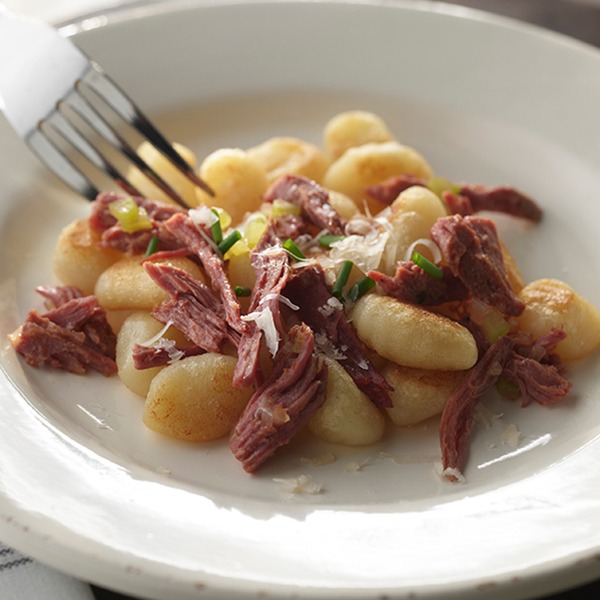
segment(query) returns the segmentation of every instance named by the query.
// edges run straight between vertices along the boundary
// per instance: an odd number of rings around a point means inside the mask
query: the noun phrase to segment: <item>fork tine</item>
[[[65,141],[76,149],[90,162],[99,169],[104,172],[129,194],[134,195],[139,195],[139,191],[134,186],[129,183],[119,170],[107,157],[89,142],[66,116],[62,111],[55,111],[48,119],[44,121],[44,125],[49,127]]]
[[[42,162],[48,166],[52,171],[70,187],[89,200],[94,200],[97,196],[99,192],[98,188],[86,177],[52,140],[48,138],[44,132],[38,127],[28,138],[28,144]]]
[[[99,65],[91,61],[91,67],[83,76],[80,81],[88,85],[118,114],[173,163],[185,176],[211,196],[215,196],[213,190],[197,175],[192,167],[187,163],[162,134],[151,122],[125,93],[104,71]]]
[[[154,184],[172,199],[184,208],[190,208],[181,197],[147,162],[142,159],[127,141],[95,108],[82,93],[80,89],[81,82],[77,82],[76,87],[58,107],[66,117],[63,105],[67,105],[74,110],[79,117],[101,137],[125,156]]]

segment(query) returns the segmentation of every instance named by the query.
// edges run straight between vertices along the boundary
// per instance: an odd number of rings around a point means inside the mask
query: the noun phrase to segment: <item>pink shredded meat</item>
[[[332,307],[329,303],[333,297],[331,291],[326,282],[324,272],[320,266],[312,265],[295,270],[284,290],[284,295],[300,309],[294,312],[292,318],[301,320],[308,324],[315,334],[318,346],[324,353],[329,354],[339,362],[360,389],[379,407],[392,407],[392,401],[389,393],[392,389],[383,376],[378,373],[368,356],[365,347],[359,339],[341,308]]]
[[[196,345],[192,346],[173,345],[171,348],[135,344],[132,350],[132,355],[134,363],[134,367],[138,370],[142,370],[170,364],[175,360],[182,359],[189,356],[196,356],[204,353],[206,351]],[[173,358],[176,354],[176,359]]]
[[[482,396],[500,376],[515,385],[521,398],[521,405],[526,407],[531,399],[543,405],[551,405],[564,398],[568,395],[571,385],[563,376],[564,368],[558,356],[554,352],[556,345],[565,338],[566,334],[562,329],[554,329],[534,342],[525,339],[522,333],[511,334],[500,339],[486,348],[482,357],[470,371],[459,388],[455,390],[445,406],[440,423],[440,440],[444,469],[450,469],[448,478],[456,479],[454,471],[462,471],[465,463],[468,449],[468,439],[473,421],[475,409]]]
[[[556,345],[566,337],[566,332],[559,328],[554,328],[547,334],[531,342],[523,342],[520,335],[513,336],[515,343],[515,348],[503,370],[502,376],[517,385],[520,393],[522,406],[526,406],[531,399],[543,405],[552,405],[568,395],[572,384],[562,376],[566,370],[558,354],[554,352]]]
[[[48,309],[56,308],[73,299],[83,297],[85,294],[78,288],[74,286],[38,286],[35,291],[45,298],[45,304]]]
[[[478,184],[464,184],[456,186],[456,191],[446,190],[441,194],[448,210],[452,214],[470,215],[482,211],[500,212],[534,222],[539,222],[542,217],[542,211],[535,201],[515,188],[507,186],[489,186]],[[413,186],[428,187],[426,180],[410,175],[391,176],[382,182],[367,188],[366,193],[371,197],[387,205],[391,205],[401,192]]]
[[[329,193],[315,182],[303,176],[291,175],[284,175],[272,184],[264,196],[265,202],[271,202],[278,198],[301,206],[303,216],[320,229],[326,229],[333,235],[344,235],[346,222],[332,206],[329,202]]]
[[[454,274],[476,298],[510,316],[519,316],[526,306],[516,295],[508,282],[499,241],[494,223],[489,219],[479,217],[455,215],[439,218],[430,230],[431,237],[441,250],[444,259]]]
[[[241,308],[235,293],[227,276],[223,260],[218,250],[210,240],[210,234],[201,230],[188,215],[179,213],[174,215],[165,222],[166,229],[178,240],[179,244],[188,248],[198,257],[211,282],[212,287],[219,294],[225,313],[225,317],[230,327],[242,335],[247,326],[241,319]]]
[[[304,324],[293,326],[289,332],[289,339],[276,356],[273,369],[266,381],[254,393],[234,429],[230,442],[230,447],[235,457],[240,461],[247,472],[253,472],[280,447],[288,443],[297,432],[301,430],[315,412],[324,403],[327,371],[326,363],[314,351],[314,337],[309,327]]]
[[[166,263],[154,263],[146,260],[144,267],[149,276],[163,289],[168,293],[170,297],[152,310],[152,316],[163,324],[171,323],[196,345],[208,352],[221,352],[226,341],[231,341],[235,346],[239,341],[239,335],[228,326],[223,308],[218,298],[210,288],[190,275],[184,270]]]
[[[180,207],[140,197],[132,197],[133,201],[139,206],[145,209],[151,222],[151,228],[128,233],[123,230],[117,220],[109,211],[109,205],[114,202],[125,197],[114,192],[101,192],[92,204],[92,210],[89,220],[91,228],[101,232],[101,246],[112,248],[125,253],[139,254],[145,252],[151,239],[156,236],[159,241],[159,249],[164,250],[176,249],[179,245],[177,241],[165,227],[165,221],[175,214],[183,212]]]
[[[434,306],[447,302],[467,299],[468,291],[464,285],[452,272],[450,268],[444,265],[441,267],[442,275],[441,279],[434,278],[414,263],[410,261],[399,261],[393,278],[379,271],[370,271],[366,274],[375,281],[385,293],[402,301],[427,306]]]
[[[280,340],[284,333],[280,307],[280,295],[288,280],[290,274],[289,255],[282,245],[271,222],[257,245],[250,254],[250,259],[256,278],[250,299],[249,314],[264,310],[270,310]],[[260,368],[260,350],[262,346],[263,333],[254,321],[248,321],[246,331],[242,334],[238,350],[238,358],[232,384],[236,387],[245,387],[258,383],[261,377]]]
[[[442,413],[439,432],[443,466],[444,470],[462,471],[465,463],[468,450],[468,441],[473,422],[476,407],[485,391],[492,385],[501,373],[515,345],[509,337],[503,337],[488,348],[485,354],[469,372],[462,382],[449,398]],[[447,477],[452,480],[456,480],[456,476],[449,472]]]
[[[29,365],[36,367],[44,366],[62,369],[77,374],[85,374],[90,368],[107,377],[117,372],[115,360],[116,337],[106,319],[106,314],[94,296],[86,296],[74,298],[43,314],[33,310],[28,313],[22,326],[12,339],[13,346]]]

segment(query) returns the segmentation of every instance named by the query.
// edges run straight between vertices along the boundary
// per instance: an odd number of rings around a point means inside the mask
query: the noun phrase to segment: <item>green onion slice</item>
[[[365,276],[361,279],[351,287],[347,295],[348,300],[355,302],[375,286],[376,282],[371,277]]]
[[[239,230],[235,229],[237,230],[232,231],[229,235],[218,244],[218,249],[223,256],[237,241],[238,241],[243,237]]]
[[[413,252],[411,256],[411,260],[424,271],[433,278],[438,279],[442,279],[443,275],[443,270],[418,252]]]
[[[293,240],[288,238],[283,244],[283,248],[289,252],[297,261],[306,260],[306,256]]]
[[[250,288],[238,285],[234,287],[234,291],[237,297],[246,297],[250,296],[252,291]]]
[[[157,236],[152,236],[149,241],[145,254],[145,257],[147,257],[155,253],[156,253],[158,247],[159,239]]]
[[[211,226],[211,232],[213,240],[215,244],[220,244],[223,240],[223,236],[221,224],[220,220],[220,216],[217,210],[213,208],[211,211],[216,215],[217,219]]]
[[[341,300],[343,299],[343,290],[348,280],[354,263],[350,260],[345,260],[343,263],[333,287],[332,292],[333,296]]]
[[[333,235],[327,234],[321,236],[318,240],[321,247],[328,249],[330,249],[332,244],[339,241],[343,240],[345,236],[339,235]]]

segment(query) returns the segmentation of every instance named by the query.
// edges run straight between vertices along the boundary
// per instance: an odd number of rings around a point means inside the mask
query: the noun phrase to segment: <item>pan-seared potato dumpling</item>
[[[146,272],[139,256],[127,256],[113,264],[101,274],[96,283],[94,292],[102,306],[107,310],[149,310],[169,297],[168,294],[157,285]],[[199,266],[190,259],[184,257],[156,260],[157,263],[166,263],[182,269],[196,278],[204,282],[204,276]]]
[[[148,312],[140,311],[128,316],[123,323],[117,336],[116,355],[116,360],[119,378],[131,391],[145,398],[153,377],[164,367],[155,367],[141,370],[135,369],[132,353],[133,347],[137,344],[143,344],[154,338],[165,326],[156,320]],[[174,327],[170,327],[162,336],[167,339],[171,339],[180,344],[186,344],[186,337]]]
[[[366,111],[355,110],[338,113],[325,124],[323,135],[323,141],[326,152],[334,161],[350,148],[363,145],[367,143],[379,143],[389,141],[394,139],[383,119],[376,114]]]
[[[367,187],[379,183],[392,176],[406,174],[412,175],[426,179],[432,178],[433,173],[432,168],[421,154],[414,149],[394,141],[380,143],[368,143],[361,146],[351,148],[330,165],[324,176],[323,185],[328,188],[344,193],[356,202],[361,207],[366,199],[371,212],[376,213],[384,208],[383,204],[367,197],[365,191]]]
[[[202,190],[198,190],[198,197],[202,204],[222,208],[230,215],[233,223],[238,223],[242,221],[245,214],[254,211],[260,205],[262,196],[265,192],[269,182],[266,170],[246,152],[238,148],[222,148],[208,155],[201,164],[198,175],[210,186],[215,195],[212,197]]]
[[[179,171],[177,167],[148,141],[144,141],[137,149],[138,155],[185,201],[188,206],[193,207],[199,203],[197,196],[198,187]],[[158,187],[145,175],[134,166],[130,166],[125,175],[126,179],[139,191],[142,196],[170,204],[177,204],[169,195]],[[173,146],[181,156],[194,170],[197,166],[197,158],[191,149],[179,143],[174,143]]]
[[[459,384],[464,376],[464,371],[444,371],[417,369],[402,366],[389,362],[380,372],[394,389],[390,394],[393,402],[393,407],[385,409],[393,423],[399,426],[409,426],[414,425],[441,413],[449,397]]]
[[[156,432],[176,439],[193,442],[209,441],[218,439],[227,435],[237,421],[252,394],[252,388],[232,388],[232,380],[236,362],[234,357],[212,353],[207,353],[199,356],[188,357],[166,367],[155,376],[151,383],[144,407],[143,421],[147,427]]]
[[[360,391],[352,379],[338,362],[330,358],[326,358],[328,372],[325,402],[313,416],[308,424],[308,429],[316,436],[324,441],[352,446],[366,445],[377,442],[383,435],[385,427],[385,419],[382,413],[364,393]]]
[[[403,302],[391,297],[371,293],[364,296],[357,302],[352,312],[352,322],[360,339],[368,346],[385,358],[403,366],[435,370],[464,370],[472,367],[477,359],[477,350],[476,343],[471,333],[463,326],[443,316],[431,312],[418,306]]]
[[[280,178],[283,174],[292,174],[306,177],[320,183],[329,164],[328,160],[322,150],[309,142],[293,137],[273,137],[258,145],[248,149],[247,154],[250,158],[258,163],[266,172],[268,176],[269,184]]]
[[[566,338],[557,345],[556,351],[563,360],[573,360],[582,358],[588,355],[600,345],[600,310],[574,291],[570,286],[563,282],[555,279],[540,279],[530,283],[524,287],[518,295],[521,300],[526,303],[526,308],[518,320],[520,329],[531,334],[536,338],[547,334],[554,328],[562,328],[567,333]]]
[[[57,240],[53,254],[53,272],[63,285],[74,286],[86,294],[92,294],[97,280],[101,273],[122,257],[122,253],[110,248],[103,248],[98,245],[100,234],[89,226],[88,220],[75,220],[62,230]]]

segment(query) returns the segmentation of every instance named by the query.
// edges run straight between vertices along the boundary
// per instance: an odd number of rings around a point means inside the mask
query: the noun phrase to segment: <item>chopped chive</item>
[[[424,271],[431,276],[436,279],[442,279],[443,275],[443,270],[418,252],[413,252],[411,258],[412,261]]]
[[[283,248],[289,252],[296,260],[300,261],[306,259],[306,255],[304,254],[293,240],[288,238],[283,244]]]
[[[365,276],[352,286],[348,292],[347,297],[351,302],[355,302],[375,286],[376,281],[367,276]]]
[[[223,240],[223,236],[219,213],[214,207],[211,211],[216,215],[217,219],[211,226],[211,232],[213,240],[215,244],[220,244]]]
[[[239,230],[235,229],[237,230],[232,231],[229,235],[218,244],[218,249],[221,253],[223,255],[238,241],[243,237]]]
[[[333,287],[332,291],[332,295],[341,300],[343,296],[342,292],[348,280],[354,263],[350,260],[345,260],[343,263]]]
[[[157,251],[159,240],[157,236],[152,236],[149,241],[145,254],[145,258],[153,254]]]
[[[252,291],[250,288],[238,285],[234,287],[234,291],[237,297],[246,297],[250,296]]]
[[[318,241],[319,241],[320,246],[330,250],[332,244],[339,241],[343,240],[345,236],[339,235],[331,235],[327,234],[320,237]]]

